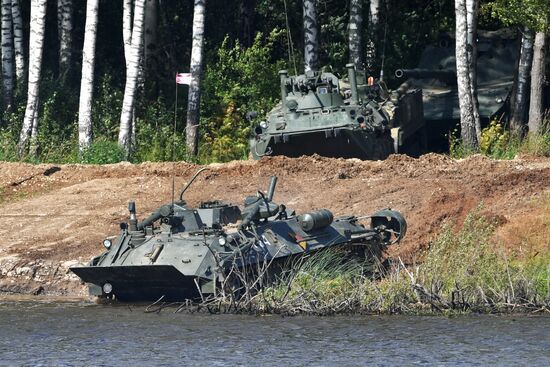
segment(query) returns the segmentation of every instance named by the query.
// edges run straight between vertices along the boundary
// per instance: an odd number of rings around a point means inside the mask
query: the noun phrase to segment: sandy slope
[[[395,155],[382,162],[305,157],[294,159],[279,157],[264,159],[258,162],[250,161],[211,165],[211,170],[199,178],[185,196],[190,205],[218,198],[240,204],[244,196],[266,188],[270,174],[280,176],[275,201],[301,211],[326,207],[336,214],[367,214],[388,206],[401,211],[410,225],[407,237],[400,247],[391,250],[390,255],[398,254],[409,262],[419,259],[445,220],[455,220],[460,223],[469,212],[481,203],[485,214],[497,219],[500,225],[497,235],[511,247],[525,245],[522,231],[529,232],[533,222],[545,226],[548,206],[540,204],[550,197],[550,159],[527,158],[510,161],[494,161],[479,156],[457,161],[441,155],[429,154],[417,159]],[[99,242],[106,236],[117,232],[119,222],[125,220],[127,201],[135,199],[141,219],[161,204],[170,201],[173,173],[177,188],[181,188],[199,167],[185,163],[146,163],[135,165],[124,163],[104,166],[82,165],[32,165],[16,163],[0,163],[0,283],[0,291],[41,292],[48,294],[84,294],[85,289],[67,269],[72,264],[85,262],[103,250]],[[548,239],[542,238],[529,245],[549,249]]]

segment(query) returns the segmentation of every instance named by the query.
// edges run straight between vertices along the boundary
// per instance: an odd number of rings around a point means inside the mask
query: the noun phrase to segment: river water
[[[550,317],[538,316],[462,316],[450,318],[442,317],[398,316],[307,317],[211,315],[174,313],[174,309],[165,309],[158,314],[144,313],[144,307],[132,306],[95,305],[82,301],[64,302],[57,300],[24,300],[0,299],[0,366],[7,366],[230,366],[382,366],[435,365],[550,366]]]

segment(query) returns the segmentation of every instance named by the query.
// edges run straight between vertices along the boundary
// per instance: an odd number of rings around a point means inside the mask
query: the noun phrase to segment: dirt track
[[[439,155],[429,154],[417,159],[395,155],[382,162],[305,157],[294,159],[280,157],[210,166],[211,170],[199,178],[185,196],[190,205],[217,198],[240,204],[244,196],[260,189],[265,190],[271,175],[280,176],[274,200],[300,212],[317,208],[328,208],[336,214],[369,214],[380,208],[389,207],[399,210],[406,216],[409,226],[407,237],[400,247],[391,250],[390,255],[399,254],[405,261],[412,262],[419,259],[446,219],[461,222],[472,209],[483,202],[483,213],[496,219],[500,225],[497,234],[509,247],[525,245],[524,232],[528,232],[534,223],[545,223],[548,205],[542,205],[550,196],[550,159],[517,159],[513,161],[494,161],[478,156],[458,161]],[[199,167],[184,163],[146,163],[135,165],[125,163],[103,166],[81,165],[34,165],[0,162],[0,218],[3,224],[0,228],[0,291],[33,292],[37,293],[83,295],[86,290],[66,268],[76,263],[84,263],[102,251],[101,241],[106,235],[117,233],[118,223],[127,218],[127,201],[135,199],[139,217],[143,218],[161,204],[170,201],[173,172],[177,188],[181,188]],[[528,245],[549,248],[548,238],[542,238]]]

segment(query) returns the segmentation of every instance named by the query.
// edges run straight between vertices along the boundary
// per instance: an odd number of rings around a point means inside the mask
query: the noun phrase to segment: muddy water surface
[[[0,298],[0,365],[12,366],[143,366],[324,366],[454,365],[550,366],[550,317],[510,316],[415,317],[399,316],[309,317],[286,317],[268,316],[260,317],[225,315],[175,314],[168,308],[159,314],[146,314],[143,307],[95,305],[84,301],[62,302],[58,300],[17,300]]]

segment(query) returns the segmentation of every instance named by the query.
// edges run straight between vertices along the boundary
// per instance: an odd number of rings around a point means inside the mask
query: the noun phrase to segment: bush
[[[245,159],[248,155],[248,141],[251,131],[251,122],[247,121],[245,116],[248,111],[257,111],[260,116],[265,114],[274,106],[279,95],[279,88],[278,71],[283,68],[284,62],[280,60],[272,61],[271,54],[275,44],[280,41],[283,35],[282,31],[274,30],[264,39],[262,34],[258,33],[252,46],[246,49],[242,47],[238,41],[232,44],[227,36],[218,50],[213,62],[207,66],[204,80],[203,95],[201,110],[204,116],[201,120],[201,143],[199,149],[200,160],[204,162],[221,161],[227,161],[235,159]]]
[[[83,151],[81,155],[80,162],[90,164],[110,164],[117,163],[123,161],[125,157],[125,153],[123,149],[119,146],[117,142],[105,140],[95,140],[90,147]]]

